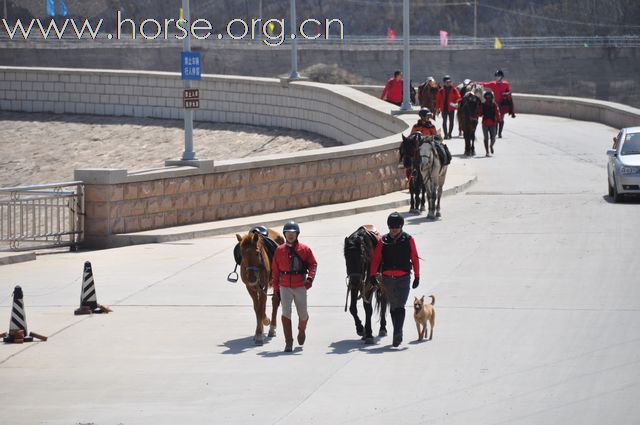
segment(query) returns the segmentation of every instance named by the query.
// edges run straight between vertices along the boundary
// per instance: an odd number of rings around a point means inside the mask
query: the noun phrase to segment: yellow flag
[[[495,49],[502,49],[502,44],[499,38],[497,37],[495,37],[495,41],[494,45]]]

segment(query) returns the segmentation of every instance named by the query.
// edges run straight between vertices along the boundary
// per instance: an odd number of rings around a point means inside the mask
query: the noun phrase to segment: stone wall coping
[[[519,93],[514,93],[513,95],[514,99],[531,100],[542,100],[558,104],[569,103],[586,106],[590,106],[601,109],[606,109],[611,111],[627,113],[637,115],[640,122],[640,109],[634,107],[619,103],[595,99],[582,98],[576,97],[543,95]]]
[[[130,171],[119,169],[78,169],[74,171],[74,179],[82,181],[86,184],[121,184],[216,173],[222,173],[232,171],[237,171],[281,165],[296,164],[353,157],[382,152],[397,148],[401,138],[400,134],[395,134],[384,138],[362,142],[354,145],[325,148],[286,154],[265,155],[254,159],[249,158],[215,161],[213,168],[192,166],[170,166]]]

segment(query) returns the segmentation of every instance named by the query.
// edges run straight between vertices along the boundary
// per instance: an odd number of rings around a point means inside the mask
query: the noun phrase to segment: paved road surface
[[[311,307],[307,345],[291,354],[283,354],[282,334],[258,348],[252,344],[254,321],[245,288],[224,281],[232,266],[233,235],[205,239],[89,252],[41,256],[34,262],[3,266],[0,270],[0,318],[9,319],[8,297],[14,284],[24,287],[29,329],[50,335],[49,342],[0,346],[0,399],[3,407],[0,422],[10,424],[390,424],[632,424],[640,418],[640,263],[637,258],[639,201],[612,205],[606,197],[605,152],[616,130],[601,125],[556,118],[522,115],[506,124],[505,138],[498,141],[495,157],[472,159],[479,181],[466,192],[443,200],[443,220],[429,223],[421,216],[408,216],[406,230],[415,236],[423,261],[422,285],[410,295],[436,294],[437,321],[433,341],[419,343],[410,313],[404,326],[405,343],[393,350],[390,337],[378,339],[375,346],[364,346],[357,338],[351,318],[343,312],[345,271],[341,255],[342,239],[362,223],[384,224],[388,211],[303,223],[301,238],[313,248],[319,261],[318,280],[309,294]],[[99,301],[115,309],[109,316],[75,317],[71,314],[78,304],[82,263],[88,258],[93,264]],[[453,151],[460,153],[462,140],[452,140]]]

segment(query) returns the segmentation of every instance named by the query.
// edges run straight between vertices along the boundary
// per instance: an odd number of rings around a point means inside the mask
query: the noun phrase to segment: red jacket
[[[456,87],[452,86],[446,87],[446,86],[441,88],[438,92],[436,99],[436,109],[443,112],[448,111],[456,111],[458,102],[461,98],[460,94]],[[449,91],[447,103],[445,106],[444,102],[445,94],[445,90]]]
[[[313,282],[317,268],[317,262],[310,248],[302,243],[296,241],[292,246],[286,244],[279,245],[276,250],[272,262],[272,280],[274,291],[278,292],[280,286],[295,288],[304,286],[307,280]],[[308,274],[302,273],[291,273],[291,259],[293,256],[292,250],[300,259],[306,268]]]
[[[412,128],[411,133],[420,132],[424,136],[433,136],[437,135],[437,130],[431,121],[423,121],[421,118]]]
[[[376,246],[372,256],[369,275],[374,276],[378,271],[382,258],[384,243],[381,239]],[[415,277],[419,277],[420,275],[419,259],[414,239],[410,237],[408,242],[410,247],[410,255],[411,263]],[[407,272],[403,270],[392,270],[386,270],[382,272],[382,276],[403,276],[407,274]]]
[[[496,103],[500,104],[503,97],[503,93],[510,92],[510,84],[504,80],[500,82],[494,80],[489,82],[480,82],[479,84],[483,86],[484,89],[492,89]]]
[[[380,97],[382,99],[392,103],[402,103],[403,97],[403,80],[396,81],[394,78],[388,80]],[[386,99],[384,98],[386,94]]]
[[[497,125],[497,123],[501,121],[501,114],[498,105],[494,102],[490,104],[486,102],[480,107],[480,114],[483,118],[482,125],[485,126],[492,126]],[[489,110],[490,112],[493,108],[494,116],[492,117],[487,115]]]

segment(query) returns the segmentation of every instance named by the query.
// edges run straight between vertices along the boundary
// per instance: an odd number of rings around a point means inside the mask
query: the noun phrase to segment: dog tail
[[[432,300],[431,304],[432,306],[435,305],[435,297],[432,293],[431,295],[428,296],[432,298]]]

